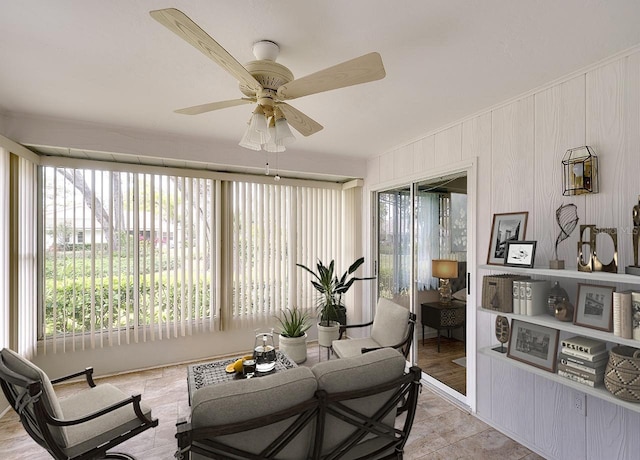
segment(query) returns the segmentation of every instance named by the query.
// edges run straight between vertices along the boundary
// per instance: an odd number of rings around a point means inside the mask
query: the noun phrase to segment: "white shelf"
[[[531,316],[509,313],[504,313],[483,308],[478,306],[479,311],[496,315],[504,316],[511,319],[517,319],[529,323],[544,326],[578,335],[586,336],[605,341],[617,343],[623,345],[627,345],[636,348],[640,348],[640,341],[632,339],[627,339],[617,336],[610,332],[606,332],[588,328],[581,326],[577,326],[570,322],[563,322],[549,315],[541,315]]]
[[[578,271],[574,269],[566,269],[558,270],[538,267],[530,268],[515,267],[499,265],[478,265],[479,269],[512,273],[523,274],[534,276],[542,276],[556,278],[562,278],[597,281],[601,281],[613,283],[636,284],[640,285],[640,276],[632,275],[621,273],[595,272],[588,272]]]
[[[640,276],[630,275],[622,273],[594,272],[584,272],[573,269],[558,270],[538,267],[526,268],[497,265],[478,265],[479,269],[496,272],[502,272],[561,279],[569,279],[578,281],[599,281],[617,284],[628,284],[640,286]],[[640,403],[628,402],[613,396],[603,385],[594,388],[570,380],[561,376],[510,358],[488,347],[479,350],[479,353],[500,361],[543,377],[636,412],[640,413]],[[532,316],[510,313],[504,313],[478,307],[479,311],[514,319],[567,332],[571,334],[580,335],[618,344],[640,348],[640,341],[616,336],[612,333],[575,325],[571,322],[563,322],[550,315],[542,315]]]
[[[640,413],[640,403],[633,403],[614,397],[603,385],[593,388],[573,381],[558,375],[509,358],[504,354],[492,350],[491,346],[477,350],[479,353],[490,357],[495,360],[508,363],[508,364],[553,381],[572,388],[598,398],[612,403],[633,411]]]

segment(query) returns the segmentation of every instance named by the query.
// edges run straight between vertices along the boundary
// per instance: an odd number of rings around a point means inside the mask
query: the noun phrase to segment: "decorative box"
[[[502,274],[500,275],[487,275],[483,277],[482,298],[481,306],[486,309],[504,313],[513,313],[513,281],[517,280],[528,279],[528,276],[509,274]]]

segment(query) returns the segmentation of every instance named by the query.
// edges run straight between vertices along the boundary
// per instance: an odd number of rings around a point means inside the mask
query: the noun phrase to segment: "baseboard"
[[[503,427],[497,426],[491,421],[480,415],[476,413],[472,413],[473,416],[490,426],[492,428],[498,431],[512,439],[530,450],[540,456],[548,460],[557,460],[557,458],[552,456],[548,453],[542,450],[536,446],[532,444],[515,433]]]
[[[424,379],[421,380],[422,385],[426,387],[435,394],[451,403],[460,409],[468,413],[472,414],[471,408],[453,396],[447,393]]]

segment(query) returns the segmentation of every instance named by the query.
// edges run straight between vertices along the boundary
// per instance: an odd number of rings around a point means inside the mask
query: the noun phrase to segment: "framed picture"
[[[606,286],[586,284],[578,284],[578,293],[573,322],[576,325],[587,327],[594,329],[611,332],[613,328],[612,319],[612,313],[613,293],[616,287],[610,286]]]
[[[504,265],[518,267],[533,268],[534,264],[536,245],[536,241],[507,241],[506,244]]]
[[[555,329],[514,319],[513,318],[511,328],[507,356],[511,358],[551,372],[555,372],[556,368],[559,331]]]
[[[523,241],[525,238],[526,227],[528,212],[520,212],[518,213],[512,213],[494,214],[491,232],[491,237],[487,260],[487,264],[500,265],[504,265],[505,261],[506,242],[517,241]]]

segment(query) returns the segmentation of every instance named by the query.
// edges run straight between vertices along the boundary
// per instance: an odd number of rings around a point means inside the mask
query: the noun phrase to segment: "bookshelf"
[[[625,408],[635,412],[640,413],[640,403],[629,402],[615,397],[602,385],[594,388],[578,383],[554,373],[548,372],[525,363],[508,358],[506,355],[492,350],[490,346],[478,350],[479,353],[488,356],[492,359],[507,363],[512,366],[519,368],[553,381],[572,388],[582,392]]]
[[[520,274],[536,277],[543,277],[551,279],[564,279],[580,281],[600,281],[615,284],[626,284],[640,286],[640,276],[616,273],[598,272],[584,272],[568,269],[558,270],[543,268],[526,268],[491,265],[478,265],[479,269],[494,272]],[[477,350],[478,352],[491,358],[500,361],[593,396],[631,410],[640,414],[640,403],[629,402],[615,397],[602,385],[594,388],[575,382],[561,376],[510,358],[503,354],[493,351],[491,346]],[[574,335],[579,335],[617,344],[624,345],[640,349],[640,341],[616,336],[612,333],[575,325],[571,322],[563,322],[548,314],[532,316],[510,313],[504,313],[478,307],[479,311],[495,315],[505,316],[511,320],[516,319],[529,323],[548,327]]]

